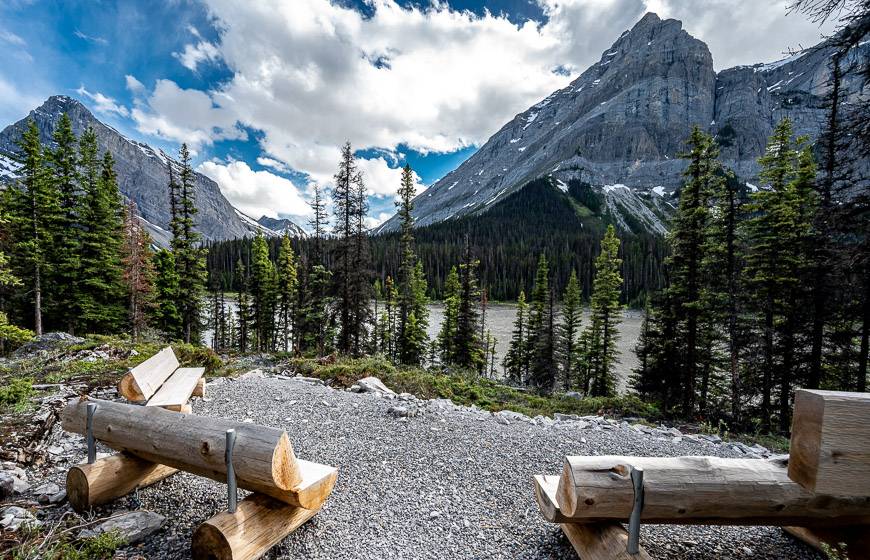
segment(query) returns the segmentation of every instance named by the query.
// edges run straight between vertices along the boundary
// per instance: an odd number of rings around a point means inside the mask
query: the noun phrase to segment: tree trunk
[[[42,314],[41,269],[39,263],[37,263],[35,268],[34,287],[34,299],[35,303],[34,310],[34,333],[38,336],[43,335]]]

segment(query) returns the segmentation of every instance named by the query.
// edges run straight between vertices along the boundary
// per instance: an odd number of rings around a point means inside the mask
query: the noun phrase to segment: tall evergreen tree
[[[455,353],[454,344],[456,337],[460,300],[460,282],[457,268],[453,266],[447,275],[444,288],[444,313],[440,330],[437,339],[441,365],[452,365]]]
[[[339,322],[337,345],[340,352],[352,355],[360,355],[370,316],[371,285],[368,278],[369,254],[368,241],[364,226],[366,208],[364,183],[349,142],[342,149],[338,172],[334,179],[333,199],[335,216],[334,232],[336,236],[335,263],[334,277],[337,297],[336,310]]]
[[[524,383],[528,377],[527,326],[527,308],[525,292],[521,290],[517,302],[517,310],[509,346],[503,360],[503,367],[507,378],[512,384],[520,385]]]
[[[107,151],[103,156],[99,178],[95,182],[85,181],[84,208],[81,218],[82,222],[79,291],[79,306],[81,310],[81,324],[90,332],[116,332],[124,321],[126,313],[122,303],[125,292],[121,256],[121,246],[123,239],[122,204],[112,154]],[[82,146],[90,145],[93,132],[89,131],[82,135]]]
[[[332,273],[323,265],[323,239],[326,230],[328,217],[320,186],[315,184],[311,206],[313,215],[310,222],[312,233],[309,245],[310,249],[304,260],[299,281],[295,341],[296,353],[314,353],[318,356],[322,356],[332,348],[332,324],[330,318],[330,299],[328,295],[328,288],[332,279]]]
[[[619,300],[623,282],[620,272],[621,260],[618,256],[620,242],[613,226],[609,225],[601,244],[601,252],[595,262],[595,273],[591,303],[591,323],[588,329],[588,340],[587,359],[589,363],[592,384],[591,393],[596,396],[607,396],[613,394],[615,387],[613,370],[618,356],[616,344],[618,337],[618,327],[622,317],[622,309]]]
[[[182,316],[184,342],[198,342],[201,326],[201,310],[205,279],[204,250],[200,246],[201,235],[195,230],[195,217],[198,211],[196,207],[195,196],[194,174],[191,166],[189,151],[186,144],[182,144],[180,154],[179,184],[173,186],[173,177],[170,173],[170,199],[174,201],[176,214],[171,225],[173,236],[171,244],[175,259],[179,278],[179,298],[176,304]],[[176,191],[173,198],[173,187]]]
[[[9,218],[12,235],[13,261],[16,265],[16,274],[27,288],[27,297],[32,297],[33,329],[37,336],[43,334],[43,300],[45,279],[51,274],[51,256],[54,249],[52,235],[60,213],[59,195],[47,172],[38,129],[34,120],[30,120],[18,144],[21,154],[18,159],[20,164],[18,185],[9,191]]]
[[[477,275],[478,260],[473,257],[470,242],[466,237],[466,248],[459,271],[459,286],[455,330],[451,344],[452,350],[451,364],[466,370],[481,371],[486,362],[479,334],[479,313],[477,305],[480,296]]]
[[[178,300],[179,284],[179,279],[173,252],[161,248],[154,256],[155,278],[155,294],[156,306],[153,313],[153,325],[167,336],[168,340],[181,340],[183,333],[181,314],[176,306]]]
[[[251,272],[250,277],[251,315],[254,338],[254,348],[259,351],[268,351],[273,349],[273,333],[275,322],[276,300],[276,273],[274,265],[270,259],[265,238],[259,233],[254,239],[252,246]]]
[[[294,328],[293,321],[295,314],[294,306],[297,300],[297,264],[290,237],[286,233],[282,239],[276,266],[278,278],[277,286],[278,314],[277,320],[280,346],[285,352],[289,351]]]
[[[529,371],[529,383],[540,391],[545,392],[551,392],[556,381],[555,338],[552,294],[549,285],[549,266],[545,254],[540,254],[539,261],[530,303],[528,333],[528,349],[530,354]]]
[[[423,362],[428,342],[426,331],[428,324],[428,312],[426,306],[426,281],[422,268],[422,264],[418,259],[414,249],[414,219],[412,215],[415,190],[413,171],[407,164],[403,169],[401,183],[398,193],[399,199],[396,203],[401,228],[400,245],[398,324],[397,340],[399,362],[409,365],[419,365]]]
[[[252,321],[252,315],[251,304],[249,294],[249,287],[250,283],[247,269],[240,257],[235,268],[235,278],[234,284],[237,290],[237,309],[236,313],[237,335],[238,348],[241,353],[246,352],[253,346],[249,344],[250,340],[250,328]]]
[[[563,386],[566,391],[572,388],[571,378],[576,367],[577,349],[577,337],[580,331],[582,318],[581,299],[581,291],[575,270],[572,272],[564,293],[562,304],[562,320],[559,326],[559,363],[563,378]]]
[[[83,190],[95,184],[99,175],[96,138],[92,130],[88,129],[83,135],[79,155],[77,151],[77,141],[68,115],[63,113],[52,136],[54,148],[45,150],[50,165],[51,179],[57,192],[60,210],[53,226],[53,238],[52,273],[47,280],[48,291],[51,295],[47,306],[50,322],[74,334],[81,318],[81,300],[79,296],[79,283],[84,277],[80,268],[81,238],[82,234],[81,213],[88,208],[83,202]]]

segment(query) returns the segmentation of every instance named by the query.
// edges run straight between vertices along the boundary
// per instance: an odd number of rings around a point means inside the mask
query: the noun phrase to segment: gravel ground
[[[507,419],[440,401],[420,401],[406,396],[391,400],[373,393],[357,394],[295,379],[257,378],[209,384],[209,400],[194,403],[194,413],[282,427],[287,431],[299,457],[340,467],[338,484],[321,512],[268,554],[266,558],[381,559],[468,559],[501,558],[548,559],[577,558],[558,527],[542,521],[533,498],[532,474],[558,474],[565,454],[678,455],[740,455],[731,448],[691,438],[642,433],[626,424],[587,422],[586,429],[577,421],[535,422]],[[706,559],[765,558],[788,559],[821,558],[774,527],[734,527],[644,526],[640,542],[654,558]],[[189,558],[190,537],[196,525],[225,507],[225,485],[182,473],[139,493],[140,506],[168,517],[167,525],[138,550],[148,558]],[[398,405],[407,408],[412,416],[398,419],[387,410]]]

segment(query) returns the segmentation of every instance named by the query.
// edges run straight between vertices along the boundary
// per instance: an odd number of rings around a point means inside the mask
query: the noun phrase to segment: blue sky
[[[798,16],[786,16],[784,2],[761,3],[754,0],[454,0],[438,3],[388,0],[198,1],[13,1],[0,2],[0,126],[16,121],[52,94],[73,95],[90,107],[101,118],[127,135],[174,153],[183,140],[195,150],[198,169],[216,180],[233,204],[252,215],[287,216],[304,223],[311,182],[327,185],[337,163],[339,145],[348,139],[357,149],[370,192],[372,225],[392,214],[399,166],[410,163],[418,176],[421,190],[455,168],[506,121],[575,77],[648,10],[682,20],[687,30],[709,43],[717,68],[780,58],[784,51],[816,43],[821,31]]]

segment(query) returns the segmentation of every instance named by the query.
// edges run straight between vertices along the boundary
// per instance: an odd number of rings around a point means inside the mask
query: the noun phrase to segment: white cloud
[[[10,44],[17,47],[25,47],[26,43],[24,39],[12,32],[0,28],[0,41]]]
[[[153,91],[149,95],[142,84],[132,76],[127,76],[128,88],[138,93],[131,115],[140,132],[179,142],[186,142],[193,151],[219,140],[234,139],[246,139],[247,135],[237,124],[236,116],[227,109],[215,104],[211,96],[199,90],[181,88],[172,80],[158,80]]]
[[[198,171],[216,181],[231,204],[243,212],[256,219],[264,215],[271,217],[307,217],[310,213],[310,209],[297,186],[287,179],[264,170],[254,171],[245,162],[235,161],[225,164],[221,162],[207,161],[196,167]]]
[[[99,92],[91,93],[83,85],[75,91],[80,95],[86,97],[92,101],[95,111],[105,114],[109,114],[113,113],[125,117],[130,115],[129,110],[125,107],[117,103],[114,99]]]
[[[125,77],[126,85],[127,89],[136,96],[140,96],[145,95],[147,91],[144,85],[137,79],[131,75],[126,75]]]
[[[89,35],[77,29],[73,32],[75,36],[85,41],[102,45],[108,45],[108,40],[102,37]]]
[[[262,1],[206,0],[211,16],[221,31],[219,43],[206,42],[195,29],[189,29],[196,40],[175,56],[192,71],[201,63],[223,59],[234,76],[211,92],[181,89],[173,82],[161,79],[147,100],[143,91],[132,114],[141,131],[198,145],[243,135],[236,123],[262,131],[263,159],[306,173],[317,182],[328,184],[337,166],[339,146],[348,138],[356,149],[384,148],[387,153],[359,161],[372,193],[388,196],[398,188],[398,171],[389,169],[390,156],[401,144],[423,152],[446,152],[482,143],[512,117],[564,85],[592,63],[648,10],[682,18],[688,30],[710,43],[717,68],[769,58],[788,47],[817,41],[819,31],[796,16],[785,18],[785,0],[769,3],[752,0],[709,0],[702,8],[693,0],[538,0],[547,21],[516,24],[501,16],[452,10],[447,3],[433,2],[426,8],[403,8],[393,0],[370,0],[371,18],[329,0]],[[277,164],[260,163],[281,170]]]
[[[370,230],[380,225],[390,218],[393,214],[390,212],[381,212],[376,216],[367,216],[365,225]]]
[[[190,70],[195,72],[199,64],[203,62],[216,62],[220,57],[220,53],[217,47],[212,42],[201,40],[194,44],[192,43],[185,45],[183,52],[174,52],[173,56],[179,60],[182,65]],[[194,26],[189,26],[188,29],[196,38],[201,39],[199,31]]]

